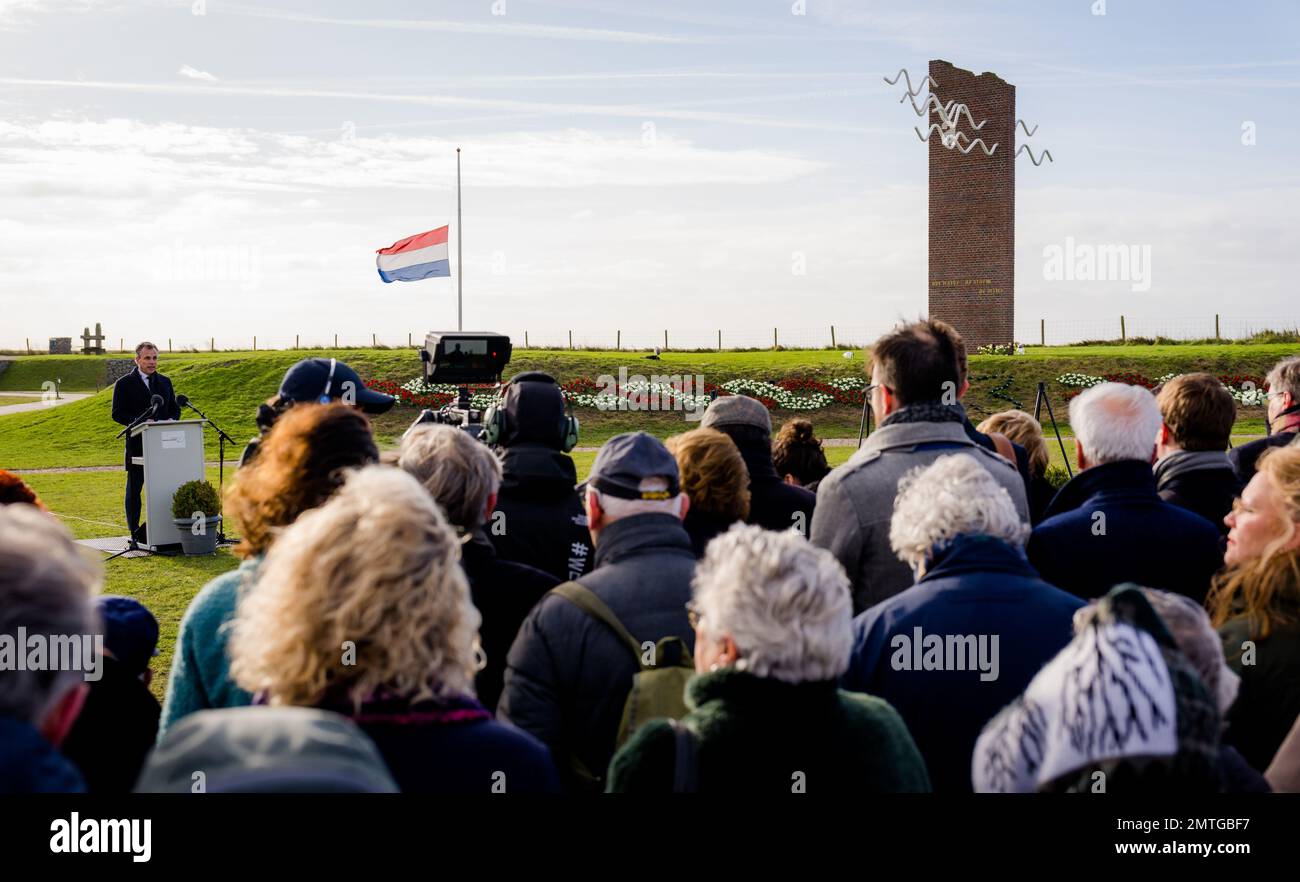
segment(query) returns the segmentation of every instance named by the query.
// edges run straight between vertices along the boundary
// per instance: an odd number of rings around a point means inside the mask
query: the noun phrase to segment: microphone
[[[157,410],[163,406],[164,400],[162,396],[158,394],[154,394],[151,398],[151,406],[150,411],[151,415],[157,412]]]
[[[176,397],[178,407],[185,407],[189,406],[189,400],[187,396],[183,394],[178,394]]]

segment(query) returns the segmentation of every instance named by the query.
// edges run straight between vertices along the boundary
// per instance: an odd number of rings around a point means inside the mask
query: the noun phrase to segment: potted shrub
[[[182,549],[186,555],[210,554],[216,551],[218,529],[221,519],[218,493],[207,480],[195,480],[182,484],[174,493],[172,510],[175,525],[180,532]]]

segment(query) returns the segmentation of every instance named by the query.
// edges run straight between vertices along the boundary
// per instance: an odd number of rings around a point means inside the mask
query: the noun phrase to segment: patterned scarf
[[[959,405],[947,405],[937,401],[928,401],[905,406],[887,415],[879,424],[881,428],[895,424],[926,422],[927,423],[942,423],[949,422],[964,423],[966,418],[963,408]]]
[[[1216,790],[1219,716],[1215,701],[1188,660],[1178,649],[1138,587],[1121,585],[1105,598],[1076,614],[1076,638],[1037,674],[1023,694],[986,725],[975,747],[971,769],[976,792],[1097,791],[1099,784],[1109,791],[1148,789],[1191,791]]]

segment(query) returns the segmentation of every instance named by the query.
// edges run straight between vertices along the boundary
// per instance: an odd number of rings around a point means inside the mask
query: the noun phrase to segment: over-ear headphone
[[[330,391],[337,363],[337,358],[331,358],[330,363],[330,370],[323,390],[321,394],[318,398],[318,403],[327,404],[331,401]]]
[[[487,408],[483,417],[483,427],[480,437],[486,444],[493,445],[502,443],[507,434],[508,426],[508,416],[505,406],[506,393],[511,384],[507,383],[501,390],[496,401]],[[573,414],[571,403],[566,400],[564,413],[557,428],[562,452],[570,452],[577,444],[579,436],[579,419]]]

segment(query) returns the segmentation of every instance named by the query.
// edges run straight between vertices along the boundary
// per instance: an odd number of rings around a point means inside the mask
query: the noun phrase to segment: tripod
[[[228,441],[233,444],[237,443],[226,432],[186,398],[178,398],[178,403],[182,406],[191,409],[207,422],[218,433],[219,449],[219,479],[218,498],[223,499],[224,479],[224,444]],[[237,537],[227,537],[224,531],[224,516],[219,523],[217,534],[217,546],[233,544],[239,541]]]
[[[1045,403],[1061,453],[1068,476],[1074,478],[1058,426],[1054,416],[1050,402],[1047,395],[1045,381],[1039,381],[1037,387],[1034,411],[1034,418],[1041,423],[1040,417],[1042,408]]]

